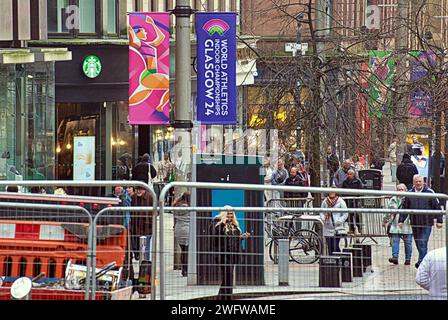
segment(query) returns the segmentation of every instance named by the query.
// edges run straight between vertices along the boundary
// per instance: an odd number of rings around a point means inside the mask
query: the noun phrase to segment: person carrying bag
[[[323,235],[325,238],[329,255],[331,255],[335,252],[339,252],[340,250],[339,245],[341,237],[346,236],[347,234],[348,225],[346,221],[348,217],[348,212],[326,212],[320,212],[320,217],[323,222]],[[322,208],[346,209],[347,207],[346,202],[335,193],[337,192],[330,192],[327,197],[323,201],[321,207]]]

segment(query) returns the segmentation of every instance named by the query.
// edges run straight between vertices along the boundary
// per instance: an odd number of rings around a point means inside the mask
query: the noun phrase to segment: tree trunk
[[[408,129],[407,115],[408,105],[407,92],[405,83],[406,81],[405,77],[406,73],[406,60],[408,48],[408,29],[406,25],[409,7],[409,0],[398,0],[398,6],[397,10],[398,16],[396,21],[395,50],[399,53],[397,57],[396,76],[396,88],[398,88],[398,92],[394,94],[394,109],[393,114],[396,121],[396,127],[397,138],[399,139],[397,151],[397,161],[401,162],[403,155],[406,151],[406,144],[405,140]]]

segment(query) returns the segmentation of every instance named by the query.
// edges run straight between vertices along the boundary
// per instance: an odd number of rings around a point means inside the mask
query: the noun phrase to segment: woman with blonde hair
[[[215,252],[217,253],[217,262],[221,271],[222,283],[218,295],[220,299],[226,300],[230,300],[233,292],[234,267],[239,262],[239,258],[242,251],[242,240],[249,237],[250,233],[244,233],[243,235],[234,211],[232,207],[227,205],[221,213],[214,219],[212,231]]]

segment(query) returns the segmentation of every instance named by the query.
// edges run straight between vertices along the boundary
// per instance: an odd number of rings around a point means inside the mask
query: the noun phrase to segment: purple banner
[[[237,95],[236,84],[236,13],[196,13],[197,52],[197,120],[203,124],[236,124]]]
[[[410,100],[410,107],[409,112],[410,116],[415,117],[430,117],[431,115],[432,100],[430,95],[425,92],[421,90],[414,91],[416,92],[411,93]]]
[[[429,70],[435,66],[436,62],[436,53],[429,51],[425,52],[421,51],[422,52],[411,52],[410,54],[412,59],[410,66],[410,80],[415,81],[419,80],[423,78],[427,75]],[[411,117],[419,118],[420,117],[431,117],[432,99],[430,95],[424,91],[419,89],[410,94],[410,98],[409,113]]]

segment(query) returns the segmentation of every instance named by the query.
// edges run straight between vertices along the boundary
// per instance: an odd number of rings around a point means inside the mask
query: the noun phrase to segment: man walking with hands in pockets
[[[414,240],[419,254],[418,260],[414,267],[418,268],[428,251],[428,243],[431,233],[434,220],[437,219],[436,226],[437,229],[441,229],[443,220],[441,215],[423,214],[412,214],[410,218]],[[441,210],[441,206],[439,200],[436,198],[420,198],[406,197],[403,203],[402,209],[436,210]],[[435,193],[434,191],[426,186],[423,181],[423,177],[419,175],[414,175],[413,180],[413,188],[409,192]],[[399,223],[399,227],[403,229],[404,223],[409,214],[400,214]]]

